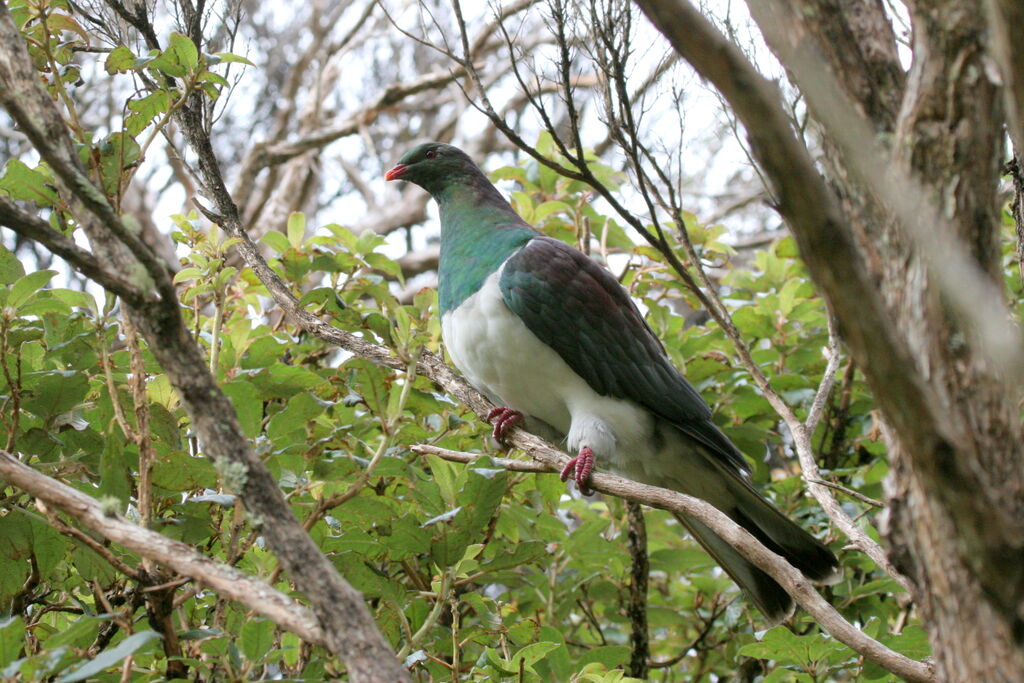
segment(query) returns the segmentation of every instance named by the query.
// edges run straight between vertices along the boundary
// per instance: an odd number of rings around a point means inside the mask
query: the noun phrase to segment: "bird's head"
[[[438,142],[427,142],[414,148],[401,157],[398,163],[384,175],[386,180],[404,180],[418,185],[435,196],[441,193],[452,183],[464,183],[476,178],[482,178],[483,174],[470,157],[456,147]]]

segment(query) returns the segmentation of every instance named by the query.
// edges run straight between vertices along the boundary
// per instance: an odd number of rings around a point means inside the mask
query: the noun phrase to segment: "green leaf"
[[[738,328],[743,332],[745,336],[761,338],[770,338],[774,331],[772,318],[754,306],[750,305],[739,308],[733,315],[733,319]]]
[[[181,448],[182,435],[178,418],[165,408],[162,404],[151,402],[149,406],[150,412],[150,424],[152,432],[160,441],[176,450]]]
[[[750,643],[740,648],[739,654],[760,659],[772,660],[777,662],[804,666],[809,663],[807,644],[803,637],[795,635],[785,626],[780,625],[765,632],[759,642]]]
[[[344,302],[338,295],[337,290],[331,287],[317,287],[305,293],[299,301],[298,306],[304,308],[311,304],[316,304],[322,311],[340,314],[346,307]]]
[[[69,306],[59,299],[52,296],[49,290],[41,292],[30,301],[22,305],[18,309],[18,314],[24,317],[31,316],[43,316],[49,314],[65,317],[70,316],[71,310]],[[28,337],[37,338],[34,334],[29,333]],[[19,343],[15,341],[10,343]]]
[[[287,222],[287,238],[291,246],[297,249],[301,247],[305,236],[306,226],[306,222],[305,215],[300,212],[292,212],[289,216]]]
[[[77,541],[73,541],[73,545],[70,555],[71,562],[83,580],[89,582],[96,581],[102,585],[107,585],[115,579],[116,575],[112,567],[91,549]]]
[[[783,668],[776,668],[768,673],[763,679],[763,683],[815,683],[815,679],[805,672],[798,672]]]
[[[300,392],[311,389],[325,382],[322,377],[303,367],[284,365],[275,365],[249,377],[251,383],[257,387],[262,398],[288,398]]]
[[[203,274],[199,268],[193,267],[187,267],[177,272],[172,280],[174,284],[179,284],[184,281],[202,278]]]
[[[429,528],[433,533],[431,548],[432,559],[442,566],[450,566],[462,559],[467,547],[481,539],[484,531],[501,502],[507,486],[507,472],[503,470],[490,470],[487,475],[471,468],[467,468],[463,486],[455,498],[461,504],[450,517]]]
[[[125,123],[127,132],[133,136],[138,135],[157,117],[167,113],[171,105],[171,94],[165,90],[158,90],[143,97],[129,101],[128,107],[132,114],[128,116]]]
[[[410,516],[406,516],[392,522],[391,535],[380,540],[387,545],[393,558],[397,560],[403,559],[411,555],[424,554],[430,551],[429,540],[417,521]]]
[[[130,486],[130,471],[126,461],[125,449],[115,445],[115,439],[111,438],[106,441],[100,459],[100,491],[101,496],[117,499],[121,504],[118,513],[124,513],[130,500],[131,491]]]
[[[582,668],[591,663],[597,663],[602,665],[609,670],[623,666],[628,662],[631,652],[630,648],[626,646],[600,646],[587,651],[577,662],[578,667]]]
[[[47,649],[53,649],[61,647],[82,648],[87,647],[94,639],[98,633],[102,620],[90,615],[84,615],[77,619],[67,627],[55,634],[46,641]]]
[[[793,309],[798,291],[804,283],[799,279],[791,279],[786,282],[779,293],[779,300],[778,309],[781,314],[785,316],[789,314]]]
[[[114,647],[102,651],[92,660],[72,671],[58,678],[56,683],[76,683],[95,676],[116,665],[128,656],[135,653],[145,646],[154,641],[163,638],[160,634],[154,631],[141,631],[126,638]]]
[[[401,268],[399,263],[394,259],[380,253],[370,253],[365,256],[366,262],[372,267],[377,270],[390,275],[396,278],[401,278]]]
[[[197,80],[200,82],[213,84],[225,87],[230,86],[230,83],[223,76],[209,71],[204,71],[197,76]]]
[[[251,66],[255,66],[255,64],[248,59],[242,56],[229,52],[220,52],[213,55],[218,58],[220,62],[231,63],[240,63]]]
[[[442,498],[448,506],[455,507],[457,498],[455,484],[456,476],[455,465],[435,455],[428,455],[427,459],[430,464],[431,471],[434,482],[438,485]]]
[[[526,169],[514,166],[507,166],[495,170],[488,175],[493,182],[508,179],[514,180],[525,187],[529,182]]]
[[[8,664],[16,660],[24,644],[24,636],[25,628],[21,617],[16,616],[4,620],[0,620],[0,671]]]
[[[139,160],[141,153],[141,149],[135,139],[131,135],[120,132],[108,136],[99,146],[100,158],[100,168],[105,191],[110,194],[114,194],[121,182],[122,176],[125,170]]]
[[[30,522],[24,515],[15,515],[9,514],[0,518],[0,555],[14,560],[26,560],[30,557],[32,538]]]
[[[29,574],[30,566],[27,559],[16,559],[0,553],[0,603],[5,603],[9,597],[13,596],[21,590],[25,580]],[[3,530],[4,525],[0,524],[0,530]]]
[[[561,643],[551,642],[535,642],[524,647],[514,654],[512,660],[518,669],[518,662],[523,660],[524,666],[531,667],[537,662],[550,652],[562,646]]]
[[[266,335],[258,338],[251,344],[242,360],[242,367],[247,369],[262,368],[278,363],[288,347],[272,336]]]
[[[16,310],[34,294],[41,289],[56,275],[56,271],[50,270],[43,270],[27,274],[20,278],[11,286],[7,299],[7,306]]]
[[[241,630],[240,637],[241,651],[250,662],[258,661],[269,651],[274,642],[275,626],[274,622],[263,619],[252,619],[246,621]]]
[[[519,566],[531,563],[543,558],[546,554],[546,543],[540,540],[526,540],[514,545],[511,551],[503,549],[489,562],[481,565],[480,572],[491,572]]]
[[[559,648],[552,650],[542,661],[537,663],[537,667],[544,680],[566,681],[570,679],[572,671],[572,666],[568,651],[565,645],[565,638],[560,630],[551,626],[541,626],[538,636],[540,642],[553,642],[558,644]],[[544,675],[548,671],[551,675]]]
[[[172,491],[182,491],[205,488],[213,488],[217,486],[218,479],[216,470],[211,462],[205,458],[193,457],[182,451],[171,451],[156,458],[153,469],[153,483],[165,489]]]
[[[237,380],[232,382],[224,384],[221,388],[231,401],[234,407],[244,434],[249,438],[254,438],[259,434],[263,416],[263,403],[259,398],[257,392],[251,383],[243,380]]]
[[[109,53],[104,63],[106,72],[111,75],[126,72],[133,69],[137,58],[131,50],[124,46],[118,46]]]
[[[267,436],[274,442],[276,447],[280,448],[305,439],[307,426],[314,417],[325,412],[326,406],[309,393],[301,392],[290,398],[285,409],[273,416],[270,421],[267,428]],[[286,440],[290,435],[293,440]]]
[[[88,379],[81,373],[73,371],[54,371],[27,373],[24,378],[24,383],[31,393],[23,400],[22,407],[37,416],[45,420],[69,411],[84,400],[89,390]]]
[[[137,60],[136,64],[136,68],[141,68],[143,67],[156,70],[168,76],[175,78],[183,78],[188,73],[186,68],[179,63],[179,59],[172,49],[170,48],[162,52],[156,52],[147,57]]]
[[[56,35],[63,31],[68,31],[77,34],[87,47],[90,43],[90,38],[88,32],[72,17],[62,13],[57,12],[55,13],[50,13],[46,20],[47,26],[52,33]]]
[[[547,201],[536,207],[534,211],[534,221],[540,223],[550,216],[557,213],[571,214],[572,210],[570,206],[564,202],[558,201]]]
[[[51,577],[55,569],[62,568],[65,562],[70,543],[67,539],[33,512],[17,510],[28,519],[31,544],[31,552],[34,557],[41,578],[45,580]]]
[[[931,655],[931,648],[925,630],[916,624],[906,626],[900,634],[885,634],[878,639],[885,645],[906,656],[916,660],[921,660]],[[862,674],[865,680],[872,680],[885,679],[889,672],[874,662],[867,660],[864,665]],[[877,621],[875,625],[881,625]]]
[[[25,275],[24,267],[15,255],[2,245],[0,245],[0,285],[9,285]]]
[[[83,308],[89,311],[95,316],[99,313],[95,299],[90,293],[81,291],[59,288],[50,290],[50,294],[71,307]]]
[[[23,162],[17,159],[12,159],[5,165],[3,174],[0,178],[0,193],[8,195],[11,199],[23,201],[30,201],[42,206],[52,206],[57,200],[56,191],[49,185],[50,179],[39,170],[30,168]]]
[[[178,63],[190,72],[195,70],[199,62],[199,54],[197,48],[190,38],[182,34],[173,31],[170,36],[170,49],[175,55]]]
[[[178,399],[176,391],[172,386],[169,379],[164,373],[151,379],[146,385],[147,395],[150,401],[160,404],[169,410],[173,410],[178,403]]]
[[[291,244],[286,236],[281,232],[274,230],[268,230],[260,239],[261,242],[272,249],[277,253],[281,254],[287,251],[291,248]]]

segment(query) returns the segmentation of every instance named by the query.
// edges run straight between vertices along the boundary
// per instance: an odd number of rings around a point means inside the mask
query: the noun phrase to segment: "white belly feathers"
[[[633,402],[599,395],[561,359],[555,351],[541,342],[504,303],[498,284],[502,268],[486,279],[481,289],[442,319],[442,333],[449,355],[468,381],[498,404],[507,406],[546,423],[567,437],[567,447],[575,453],[583,446],[590,447],[598,459],[613,465],[619,464],[621,455],[636,457],[647,449],[654,421],[648,412]]]

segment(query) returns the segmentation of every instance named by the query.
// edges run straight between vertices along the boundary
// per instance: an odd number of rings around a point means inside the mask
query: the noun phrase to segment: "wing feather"
[[[683,432],[706,446],[726,463],[743,472],[750,468],[736,448],[711,420],[711,411],[699,394],[670,362],[660,342],[647,324],[626,291],[607,270],[581,252],[555,239],[541,236],[531,240],[506,262],[499,284],[505,303],[540,340],[555,350],[563,360],[595,390],[602,395],[631,400],[672,423]]]

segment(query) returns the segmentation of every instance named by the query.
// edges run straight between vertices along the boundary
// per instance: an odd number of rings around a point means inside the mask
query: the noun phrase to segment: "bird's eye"
[[[437,151],[433,149],[426,151],[425,154],[426,159],[430,160],[435,159],[437,155]]]

